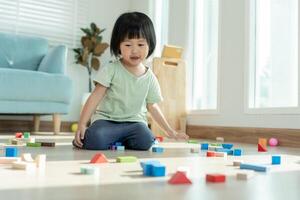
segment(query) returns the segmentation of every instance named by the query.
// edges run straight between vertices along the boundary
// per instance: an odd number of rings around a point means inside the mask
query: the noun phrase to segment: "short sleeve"
[[[148,93],[147,95],[146,102],[149,103],[158,103],[162,101],[163,99],[161,92],[159,83],[157,79],[153,73],[152,76],[150,80]]]
[[[96,75],[93,80],[95,84],[98,83],[106,87],[110,87],[112,79],[114,75],[115,68],[113,64],[109,64],[100,69]]]

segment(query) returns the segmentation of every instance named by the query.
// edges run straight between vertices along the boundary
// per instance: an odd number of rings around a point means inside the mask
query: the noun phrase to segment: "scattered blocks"
[[[209,182],[218,183],[225,182],[226,178],[226,176],[222,174],[207,174],[206,177],[206,181]]]
[[[117,157],[116,161],[122,163],[130,163],[138,161],[137,160],[137,158],[133,156],[120,156],[122,157]]]
[[[20,161],[20,157],[0,157],[0,164],[12,164],[13,162]]]
[[[233,156],[241,156],[242,154],[242,149],[234,149],[233,152]]]
[[[209,146],[209,144],[207,143],[201,143],[201,150],[208,150]]]
[[[22,138],[23,135],[22,132],[19,132],[15,133],[15,138]]]
[[[269,169],[265,166],[261,165],[249,164],[241,163],[240,165],[240,169],[246,169],[262,172],[267,172],[268,170]]]
[[[253,177],[254,177],[255,174],[254,171],[244,171],[246,172],[241,172],[237,173],[236,178],[239,180],[247,180]]]
[[[258,152],[266,152],[267,150],[267,139],[265,138],[259,138],[258,143]]]
[[[280,165],[281,163],[281,156],[272,156],[272,165]]]
[[[171,177],[171,179],[167,182],[170,184],[190,184],[192,183],[190,179],[187,177],[186,173],[178,171]]]
[[[225,149],[231,149],[233,146],[233,144],[224,144],[226,143],[222,144],[222,147]]]
[[[101,163],[107,163],[108,162],[106,156],[102,153],[97,153],[97,155],[96,153],[90,161],[90,163],[96,164]]]
[[[6,147],[5,150],[5,156],[8,157],[17,157],[19,154],[19,149],[15,147]]]
[[[164,148],[160,147],[152,147],[152,152],[161,153],[164,151]]]

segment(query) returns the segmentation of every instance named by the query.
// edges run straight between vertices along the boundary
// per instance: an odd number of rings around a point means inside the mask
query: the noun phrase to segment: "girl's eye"
[[[130,47],[132,45],[128,44],[125,44],[126,47]]]
[[[142,43],[140,44],[138,45],[140,46],[144,46],[146,45]]]

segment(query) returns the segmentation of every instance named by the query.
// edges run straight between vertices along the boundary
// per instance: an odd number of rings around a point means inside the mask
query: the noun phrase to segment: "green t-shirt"
[[[97,109],[92,118],[92,123],[96,120],[101,119],[116,121],[127,122],[142,122],[147,124],[147,109],[146,107],[147,103],[157,103],[162,101],[162,97],[159,84],[157,79],[149,67],[146,72],[146,73],[138,77],[131,73],[124,67],[120,61],[116,61],[103,67],[97,74],[93,81],[99,83],[107,88],[106,94],[98,106]]]

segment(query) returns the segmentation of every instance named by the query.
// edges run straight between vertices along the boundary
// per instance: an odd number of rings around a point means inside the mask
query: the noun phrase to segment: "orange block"
[[[90,162],[91,163],[107,163],[108,161],[105,155],[101,153],[98,153],[94,155]]]
[[[265,138],[259,138],[258,143],[258,151],[261,152],[266,152],[267,150],[267,139]]]
[[[216,183],[221,182],[225,182],[226,178],[225,175],[221,174],[207,174],[206,177],[206,181],[208,182],[212,182]]]
[[[158,139],[159,142],[163,142],[163,137],[161,136],[157,136],[155,137],[157,141]]]
[[[170,184],[190,184],[192,183],[190,179],[188,179],[185,172],[177,171],[171,178],[168,182]]]
[[[215,157],[216,156],[216,152],[211,151],[207,151],[206,155],[208,156],[206,157]]]

